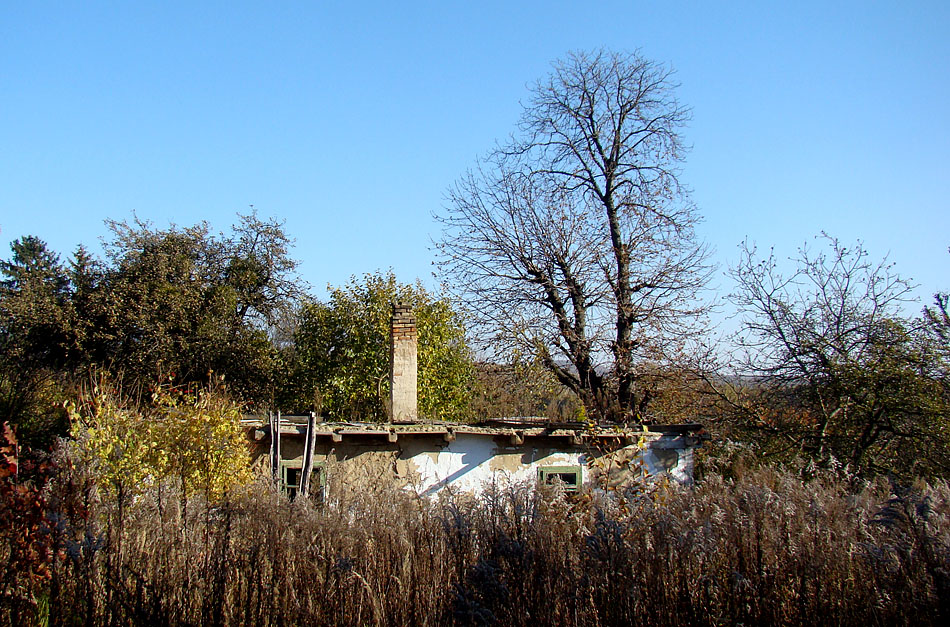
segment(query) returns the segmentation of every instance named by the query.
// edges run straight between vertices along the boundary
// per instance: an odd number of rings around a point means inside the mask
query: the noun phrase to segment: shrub
[[[251,479],[250,460],[245,438],[240,427],[240,406],[229,399],[224,390],[214,384],[198,389],[166,386],[155,388],[147,405],[123,396],[120,391],[103,379],[77,403],[66,404],[72,423],[73,446],[79,459],[90,466],[99,483],[116,495],[121,506],[125,497],[138,495],[164,481],[177,480],[183,499],[201,491],[209,502],[217,501],[233,486],[245,484]]]
[[[43,491],[52,470],[49,463],[33,458],[29,450],[21,450],[11,426],[4,422],[0,427],[0,621],[11,624],[24,623],[41,612],[46,586],[50,578],[54,550],[47,522],[47,503]]]

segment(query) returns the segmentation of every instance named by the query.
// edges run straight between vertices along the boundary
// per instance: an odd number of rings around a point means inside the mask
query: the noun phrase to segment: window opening
[[[557,481],[563,484],[567,492],[579,492],[582,481],[582,471],[580,466],[548,466],[539,468],[539,481],[543,484],[555,484]]]
[[[293,460],[281,461],[281,488],[290,500],[294,500],[300,488],[302,473],[303,460]],[[324,462],[314,462],[311,472],[310,486],[309,490],[311,499],[317,502],[322,502],[325,496],[326,482],[326,470]]]

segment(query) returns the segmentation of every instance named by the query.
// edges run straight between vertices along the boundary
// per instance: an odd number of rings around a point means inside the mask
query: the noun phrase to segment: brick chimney
[[[415,317],[409,304],[397,302],[392,307],[389,414],[391,422],[410,422],[418,419],[417,400],[417,342],[418,338]]]

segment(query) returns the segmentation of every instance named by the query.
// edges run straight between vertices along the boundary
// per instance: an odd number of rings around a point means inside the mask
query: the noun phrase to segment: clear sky
[[[724,268],[737,258],[737,245],[745,236],[786,256],[822,229],[846,241],[862,239],[875,257],[889,253],[899,272],[921,284],[921,297],[950,288],[950,2],[695,2],[667,1],[501,2],[239,2],[218,2],[7,2],[0,11],[0,256],[7,259],[10,240],[34,233],[65,257],[80,242],[95,248],[107,218],[145,217],[160,226],[208,221],[218,231],[253,204],[262,216],[279,216],[296,242],[301,274],[320,296],[327,284],[342,285],[350,276],[392,267],[400,280],[433,283],[431,241],[439,229],[430,216],[443,205],[446,190],[478,157],[513,131],[528,84],[548,73],[550,63],[568,51],[602,47],[632,51],[673,66],[681,86],[677,96],[694,110],[686,138],[693,146],[683,175],[705,220],[700,229]],[[719,274],[718,285],[726,293],[730,282]]]

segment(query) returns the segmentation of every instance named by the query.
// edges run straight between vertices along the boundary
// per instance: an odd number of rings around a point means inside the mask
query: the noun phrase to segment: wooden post
[[[270,442],[270,460],[274,485],[279,488],[281,480],[280,473],[280,413],[279,410],[276,416],[271,412],[269,412],[269,421],[271,441]]]
[[[316,417],[314,412],[310,412],[308,420],[304,446],[304,455],[299,486],[299,494],[305,498],[309,494],[311,474],[313,465],[314,442],[316,437],[315,430]]]

